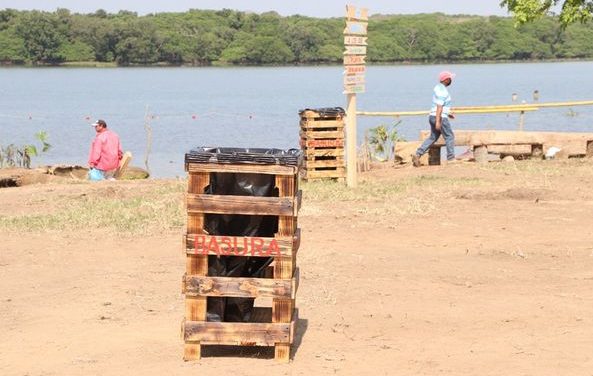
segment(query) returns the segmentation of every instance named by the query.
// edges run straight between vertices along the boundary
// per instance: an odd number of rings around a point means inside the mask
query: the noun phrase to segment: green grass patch
[[[412,191],[416,190],[440,188],[447,188],[479,185],[483,183],[482,179],[465,177],[457,178],[433,175],[422,175],[424,176],[406,178],[396,181],[390,181],[372,180],[359,182],[357,188],[348,188],[345,184],[332,181],[315,181],[303,183],[302,187],[306,200],[335,202],[336,201],[370,201],[386,199],[410,193]]]
[[[98,196],[64,197],[58,200],[58,210],[47,214],[33,214],[17,216],[0,216],[0,229],[5,231],[28,232],[98,230],[106,230],[111,232],[135,234],[162,233],[182,228],[186,221],[185,210],[182,193],[185,188],[185,183],[173,183],[149,190],[130,197],[102,197]]]

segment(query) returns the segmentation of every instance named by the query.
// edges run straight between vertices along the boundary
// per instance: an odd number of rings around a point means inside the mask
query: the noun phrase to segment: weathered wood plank
[[[344,168],[337,168],[334,170],[306,170],[304,178],[307,180],[311,179],[332,178],[342,178],[346,176],[346,172]]]
[[[219,236],[200,234],[188,234],[184,235],[186,252],[187,254],[206,255],[214,255],[218,256],[225,255],[239,256],[260,257],[272,257],[276,256],[291,257],[294,251],[295,245],[300,244],[300,240],[301,232],[299,230],[291,237],[277,237],[273,238],[263,237],[243,237]]]
[[[489,153],[503,154],[508,155],[530,155],[532,152],[532,144],[515,144],[513,145],[488,145],[487,148]]]
[[[296,166],[269,165],[247,164],[213,164],[191,163],[186,164],[186,170],[191,173],[206,172],[237,173],[252,173],[274,175],[294,175],[298,169]]]
[[[264,197],[246,196],[224,195],[196,194],[187,194],[187,205],[188,213],[203,213],[226,214],[261,215],[279,215],[290,216],[294,215],[298,197]]]
[[[330,119],[332,120],[328,120],[318,119],[319,120],[302,119],[299,124],[302,130],[308,130],[324,129],[329,128],[342,129],[346,126],[343,118],[341,118],[337,120]]]
[[[542,132],[520,131],[489,131],[459,130],[455,132],[455,146],[479,146],[484,145],[489,147],[493,145],[517,145],[536,144],[543,145],[545,151],[552,146],[560,147],[567,155],[586,155],[587,149],[587,142],[593,141],[593,133],[561,132]],[[420,131],[420,141],[425,140],[430,135],[430,131]],[[444,146],[444,140],[441,136],[434,146]]]
[[[192,321],[206,321],[207,297],[186,297],[185,302],[185,319]],[[191,275],[200,275],[205,276],[208,271],[208,257],[203,255],[186,255],[186,274]],[[193,193],[202,193],[210,182],[210,173],[190,173],[188,179],[188,192]],[[204,215],[201,213],[189,213],[187,223],[187,233],[202,234],[204,225]],[[201,357],[201,347],[200,343],[192,342],[194,343],[185,343],[184,348],[184,360],[199,360]]]
[[[234,297],[275,298],[294,299],[298,285],[299,274],[295,271],[295,277],[291,279],[244,278],[239,277],[215,277],[193,276],[189,275],[185,277],[185,292],[186,296]]]
[[[224,345],[247,346],[273,346],[279,342],[291,344],[291,329],[292,323],[240,323],[218,322],[207,322],[185,321],[183,328],[183,333],[185,341],[196,341],[206,345]]]
[[[342,139],[345,137],[345,133],[342,131],[302,131],[302,129],[299,133],[300,137],[308,140],[336,139]]]
[[[343,157],[345,153],[343,148],[321,149],[311,148],[309,148],[304,150],[304,154],[308,160],[309,159],[315,157]]]
[[[428,164],[431,165],[440,165],[441,161],[441,152],[439,147],[435,147],[433,146],[429,148],[428,155]]]
[[[329,139],[318,140],[312,139],[305,139],[301,138],[300,143],[302,147],[311,148],[344,148],[344,139],[337,139],[333,140]]]
[[[274,298],[272,305],[272,321],[275,323],[291,323],[295,302],[295,298]],[[296,256],[294,253],[291,257],[274,257],[275,266],[274,273],[274,278],[279,279],[289,279],[293,278],[296,266]],[[280,197],[290,197],[295,196],[298,180],[295,176],[291,177],[285,176],[276,176],[276,186],[278,189]],[[289,236],[295,233],[297,228],[297,218],[288,216],[280,216],[279,219],[277,236]],[[290,358],[290,341],[277,341],[275,344],[275,359],[284,362],[288,362]]]

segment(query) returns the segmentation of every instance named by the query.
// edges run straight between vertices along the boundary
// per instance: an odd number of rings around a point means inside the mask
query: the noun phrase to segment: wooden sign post
[[[346,5],[346,26],[344,30],[344,43],[345,47],[344,56],[344,89],[343,93],[347,96],[346,138],[347,174],[346,182],[348,187],[356,187],[357,183],[357,151],[356,94],[365,92],[365,83],[367,40],[368,12],[367,8],[357,8],[352,5]]]

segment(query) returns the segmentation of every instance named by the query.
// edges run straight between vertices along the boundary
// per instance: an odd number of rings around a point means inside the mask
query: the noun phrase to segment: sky
[[[59,8],[65,8],[78,13],[91,13],[98,9],[103,9],[111,13],[121,10],[134,11],[141,15],[160,12],[183,12],[189,9],[212,9],[219,10],[225,8],[236,10],[260,13],[273,10],[284,16],[297,14],[316,17],[343,17],[345,13],[345,4],[350,3],[358,7],[367,7],[370,14],[407,14],[440,12],[450,14],[495,15],[503,16],[508,14],[499,6],[500,0],[372,0],[347,2],[343,0],[286,0],[282,1],[264,0],[98,0],[0,0],[0,9],[9,8],[21,10],[40,10],[53,11]]]

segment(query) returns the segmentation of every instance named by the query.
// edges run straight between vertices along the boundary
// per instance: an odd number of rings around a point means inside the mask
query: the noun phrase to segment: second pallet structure
[[[300,117],[300,141],[305,157],[304,174],[303,178],[306,180],[323,179],[344,179],[346,175],[344,146],[345,134],[345,114],[343,109],[339,108],[323,108],[325,109],[304,110],[299,113]]]

